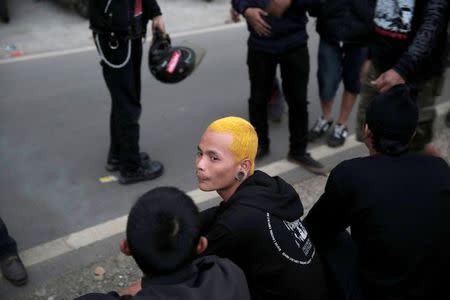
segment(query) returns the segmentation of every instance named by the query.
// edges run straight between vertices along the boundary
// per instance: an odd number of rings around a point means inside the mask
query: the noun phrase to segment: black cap
[[[387,91],[374,97],[366,111],[366,122],[373,134],[381,138],[383,138],[404,143],[408,143],[416,130],[418,119],[418,106],[412,98],[410,89],[404,83],[393,87]]]

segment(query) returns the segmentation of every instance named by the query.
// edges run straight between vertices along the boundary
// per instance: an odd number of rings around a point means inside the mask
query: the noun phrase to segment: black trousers
[[[303,45],[282,54],[274,54],[248,49],[247,61],[250,83],[249,114],[250,123],[255,127],[258,137],[260,145],[270,145],[267,111],[267,103],[273,84],[273,80],[276,74],[276,70],[278,63],[280,66],[283,93],[289,108],[288,114],[289,118],[288,122],[290,135],[289,140],[289,151],[294,154],[305,154],[307,143],[308,122],[307,99],[307,88],[308,84],[310,67],[309,62],[309,54],[307,45]]]
[[[139,137],[140,131],[139,120],[142,108],[140,99],[141,91],[141,72],[142,50],[142,43],[141,39],[135,39],[131,41],[131,51],[130,58],[127,64],[120,68],[114,68],[108,65],[102,60],[101,64],[105,81],[111,96],[110,133],[110,146],[108,156],[109,159],[119,159],[121,163],[121,172],[133,170],[140,166],[139,143]],[[117,49],[111,49],[108,45],[106,41],[100,41],[106,57],[119,64],[127,58],[128,44],[126,41],[122,41]]]
[[[2,219],[0,217],[0,258],[1,258],[7,255],[16,254],[17,252],[17,246],[15,241],[9,234],[6,226]]]

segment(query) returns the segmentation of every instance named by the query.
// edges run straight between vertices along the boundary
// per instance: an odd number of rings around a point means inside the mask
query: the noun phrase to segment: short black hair
[[[128,243],[131,253],[137,264],[144,274],[168,274],[176,271],[191,262],[196,256],[196,249],[200,236],[200,218],[198,209],[194,202],[187,194],[176,188],[172,187],[160,187],[151,190],[142,195],[137,201],[131,209],[128,217],[126,233]]]
[[[415,97],[416,91],[410,87],[404,84],[399,84],[389,89],[389,90],[374,97],[368,106],[366,112],[366,122],[373,135],[373,146],[376,151],[387,154],[399,154],[408,151],[409,143],[414,135],[418,122],[418,109]]]

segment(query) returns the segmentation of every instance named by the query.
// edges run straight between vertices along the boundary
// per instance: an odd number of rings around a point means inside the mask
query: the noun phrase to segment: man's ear
[[[206,249],[208,245],[208,241],[206,237],[202,236],[201,236],[198,243],[197,248],[197,254],[199,254],[203,253]]]
[[[241,161],[240,166],[243,172],[245,172],[246,177],[250,175],[249,173],[251,169],[252,164],[250,160],[249,159],[245,159]]]
[[[129,247],[128,243],[126,239],[124,239],[120,241],[120,250],[123,254],[127,256],[131,256],[131,251]]]

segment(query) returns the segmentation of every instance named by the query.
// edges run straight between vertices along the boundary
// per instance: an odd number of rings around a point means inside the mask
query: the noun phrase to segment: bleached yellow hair
[[[232,135],[232,142],[230,146],[230,149],[234,156],[237,162],[247,159],[251,160],[251,167],[249,175],[254,174],[255,160],[258,144],[258,139],[257,134],[253,126],[249,122],[244,119],[239,117],[229,116],[213,121],[206,129],[210,131],[222,133],[227,133]]]

